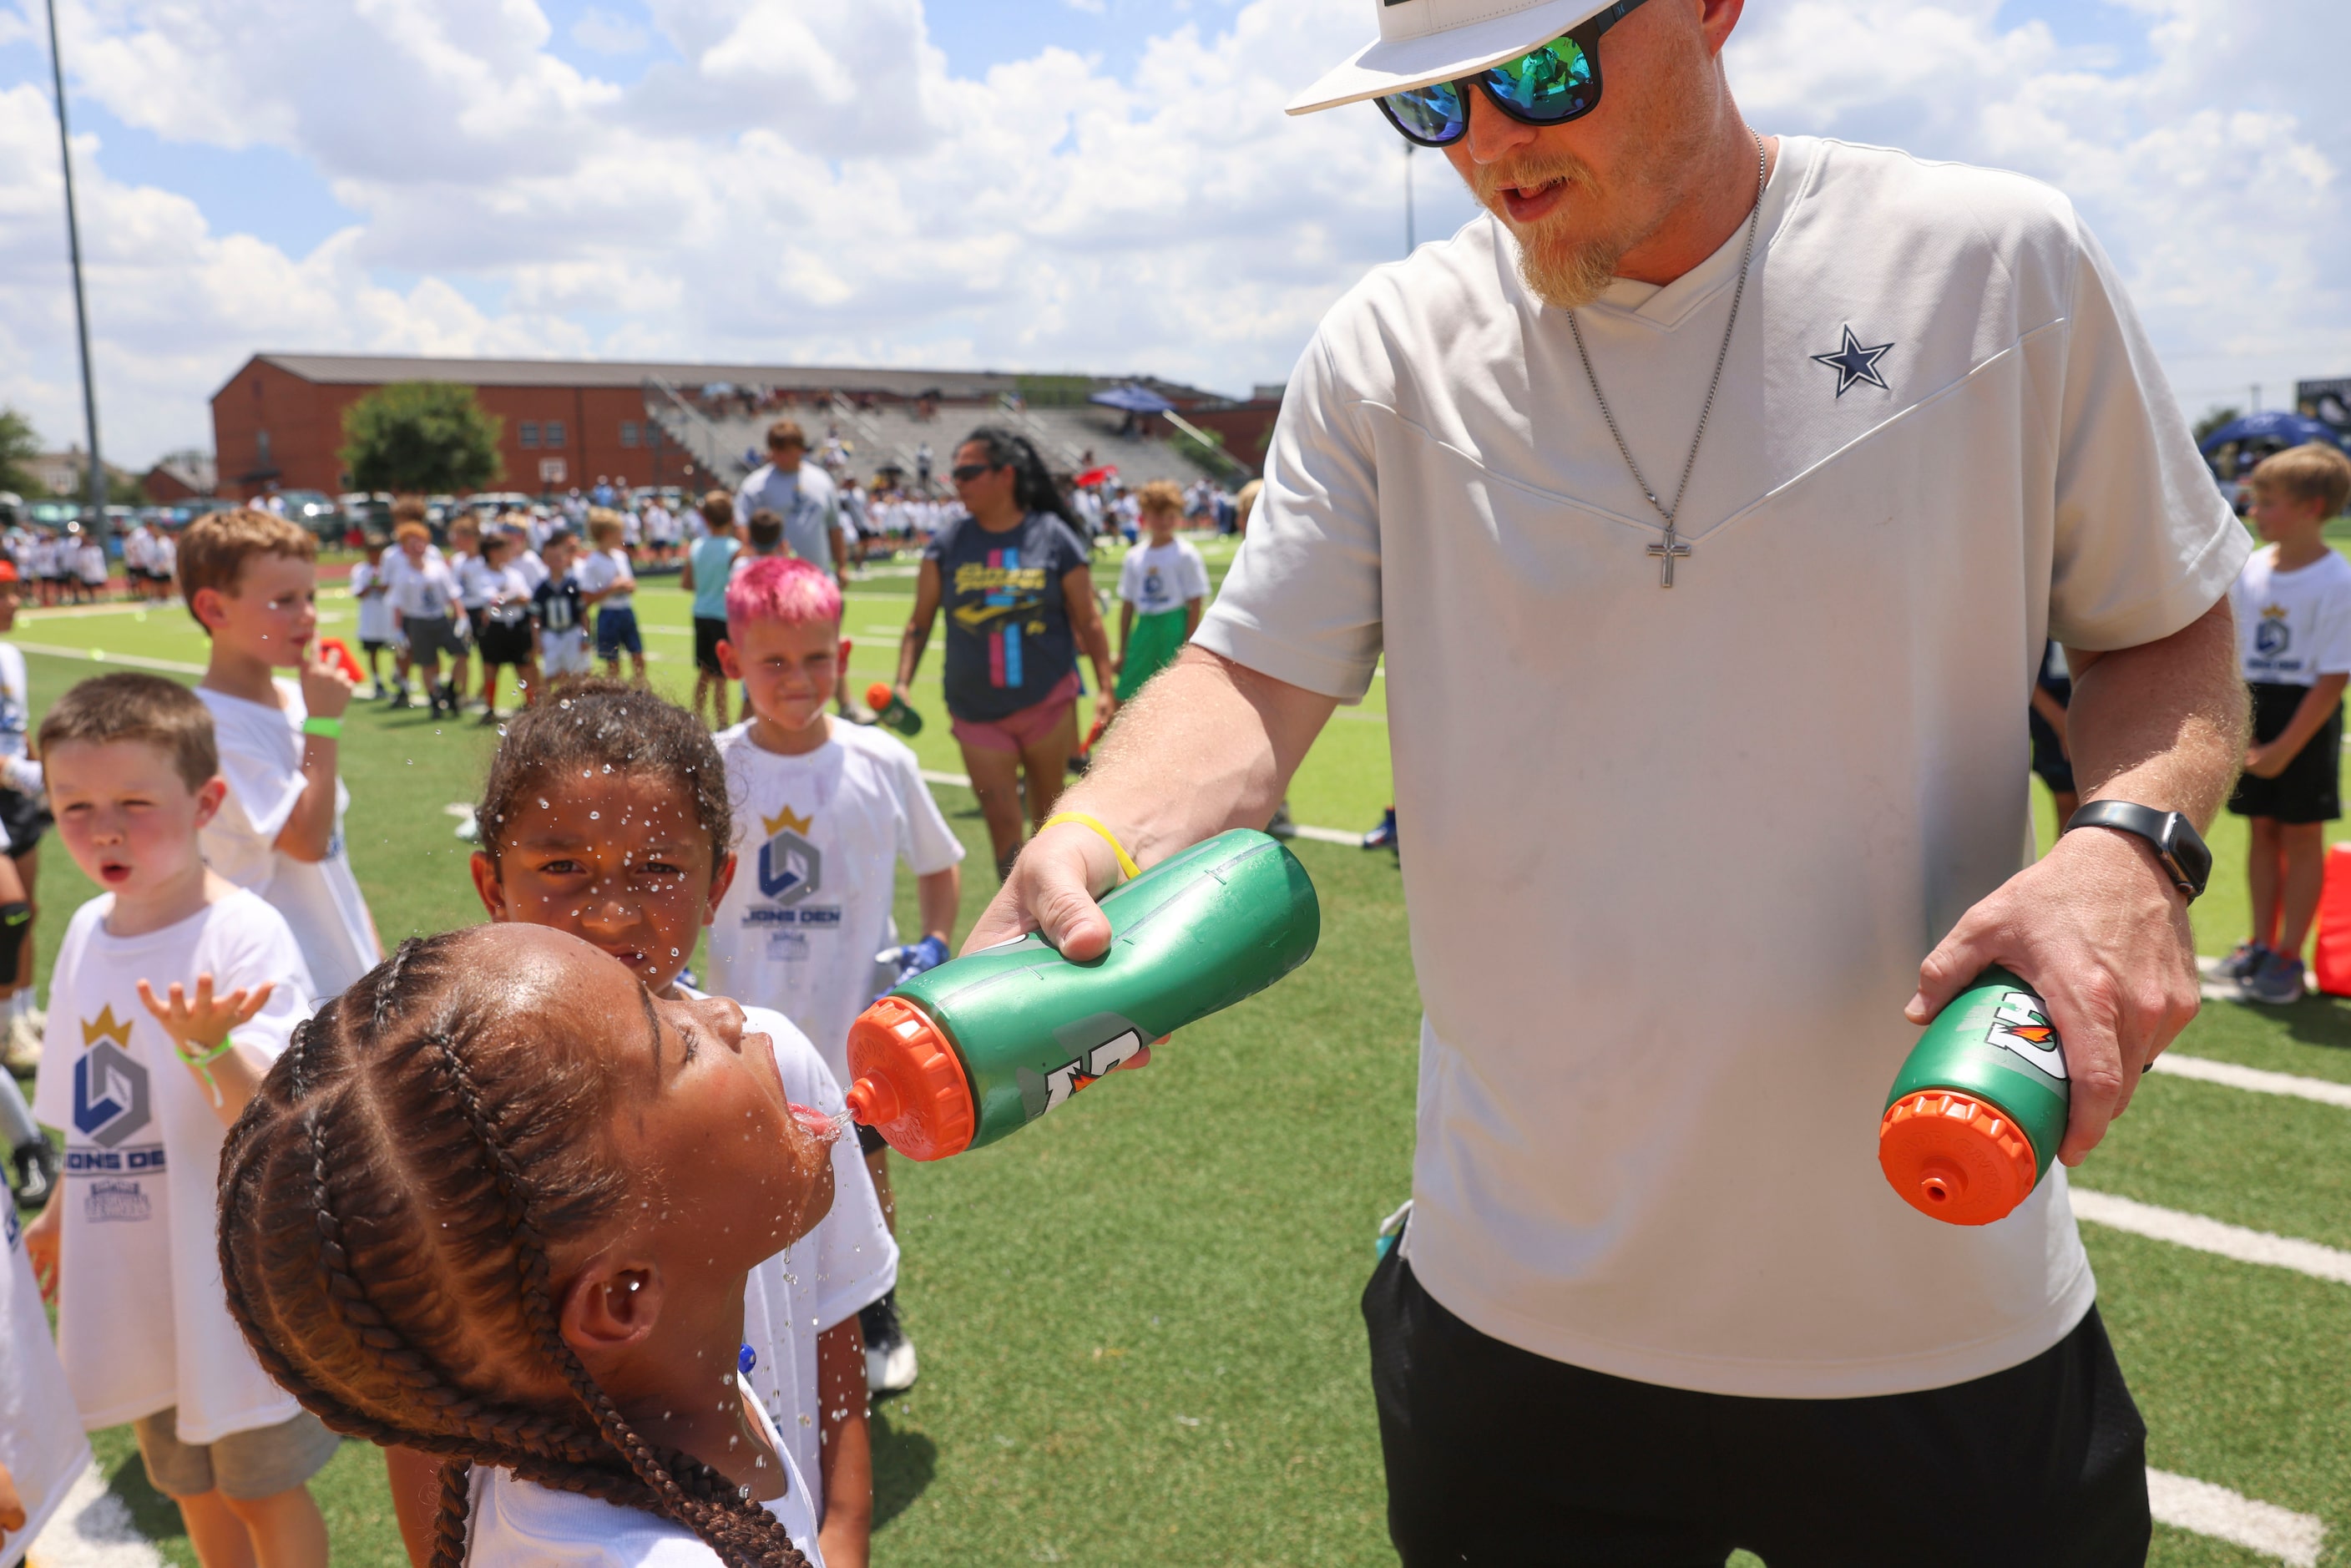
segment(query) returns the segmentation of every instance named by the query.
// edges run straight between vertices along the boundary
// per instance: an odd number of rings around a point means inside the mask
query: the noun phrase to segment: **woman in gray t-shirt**
[[[1021,785],[1032,825],[1050,816],[1078,742],[1075,704],[1083,688],[1076,664],[1081,647],[1095,667],[1098,719],[1116,708],[1108,639],[1096,603],[1083,541],[1049,471],[1029,440],[999,428],[982,428],[957,448],[952,477],[968,516],[945,526],[924,551],[914,612],[902,642],[896,692],[904,700],[942,605],[949,612],[944,685],[950,717],[993,841],[999,870],[1009,865],[1022,841]]]

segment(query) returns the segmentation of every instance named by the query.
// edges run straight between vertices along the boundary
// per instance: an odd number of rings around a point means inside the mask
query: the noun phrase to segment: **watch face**
[[[2211,861],[2210,851],[2187,820],[2178,813],[2171,813],[2165,826],[2164,840],[2167,850],[2199,893],[2203,888],[2209,875]]]

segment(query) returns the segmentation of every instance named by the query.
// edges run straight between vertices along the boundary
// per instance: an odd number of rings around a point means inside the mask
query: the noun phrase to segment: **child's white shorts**
[[[540,637],[541,671],[549,677],[588,674],[593,665],[585,631],[576,629],[559,632],[541,632]]]

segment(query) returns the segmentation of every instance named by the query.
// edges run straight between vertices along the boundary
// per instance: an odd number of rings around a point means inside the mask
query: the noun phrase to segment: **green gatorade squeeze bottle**
[[[1113,934],[1104,956],[1083,963],[1065,958],[1038,933],[968,955],[918,975],[876,1002],[853,1023],[847,1043],[849,1110],[900,1152],[915,1160],[935,1160],[1000,1140],[1040,1117],[1164,1036],[1266,988],[1308,960],[1319,938],[1319,903],[1306,872],[1286,847],[1263,832],[1237,829],[1205,841],[1138,875],[1100,901]]]
[[[896,695],[889,685],[877,682],[870,685],[867,694],[867,705],[875,714],[875,723],[910,737],[920,733],[924,722],[920,714]]]
[[[1984,972],[1930,1023],[1895,1081],[1881,1123],[1879,1158],[1886,1177],[1906,1202],[1933,1218],[1958,1225],[1984,1225],[2004,1218],[2026,1199],[2047,1171],[2068,1124],[2069,1086],[2062,1043],[2039,995],[2015,975],[1997,967]]]

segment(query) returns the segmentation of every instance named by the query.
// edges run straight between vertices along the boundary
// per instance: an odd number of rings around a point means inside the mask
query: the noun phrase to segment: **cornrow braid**
[[[612,1112],[612,1077],[523,1031],[481,1022],[495,1008],[466,1006],[469,972],[460,955],[469,932],[403,943],[392,957],[304,1024],[230,1134],[222,1162],[219,1248],[230,1310],[266,1373],[336,1431],[444,1460],[433,1557],[435,1568],[461,1568],[468,1547],[471,1467],[491,1464],[534,1483],[664,1516],[692,1531],[730,1568],[807,1568],[780,1521],[697,1457],[653,1446],[638,1434],[562,1338],[551,1288],[551,1252],[608,1226],[627,1191],[596,1134]],[[517,1364],[560,1380],[538,1400],[505,1391]]]

